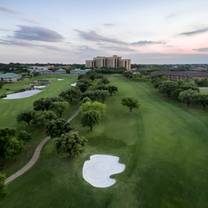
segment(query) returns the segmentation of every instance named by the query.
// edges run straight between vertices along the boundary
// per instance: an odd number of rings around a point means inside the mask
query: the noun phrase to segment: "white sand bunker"
[[[21,92],[10,94],[8,95],[4,98],[3,99],[7,100],[16,99],[20,99],[30,97],[41,92],[41,90],[35,89],[31,90],[28,90]]]
[[[90,184],[95,187],[100,188],[106,188],[111,186],[115,184],[117,180],[110,178],[111,175],[118,174],[124,171],[126,165],[119,163],[119,157],[115,156],[107,155],[103,155],[99,154],[101,155],[94,155],[90,156],[90,160],[85,161],[82,172],[83,176],[84,179]]]
[[[76,82],[74,83],[71,84],[72,87],[76,87],[77,83]]]
[[[47,87],[45,85],[41,85],[39,86],[34,86],[34,89],[43,89]]]
[[[56,79],[59,81],[63,81],[65,79],[60,78]]]

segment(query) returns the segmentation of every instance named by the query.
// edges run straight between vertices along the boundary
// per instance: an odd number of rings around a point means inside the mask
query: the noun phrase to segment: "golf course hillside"
[[[82,153],[73,159],[65,158],[57,153],[54,139],[50,140],[44,148],[38,161],[33,168],[7,186],[7,196],[0,201],[0,208],[140,208],[208,208],[208,113],[204,110],[190,107],[166,98],[155,89],[150,82],[132,81],[120,75],[109,75],[107,77],[112,85],[118,86],[118,92],[106,100],[106,112],[99,124],[94,127],[92,131],[81,125],[81,115],[77,116],[70,125],[79,131],[88,141]],[[119,163],[126,167],[117,174],[110,177],[117,180],[113,185],[107,188],[96,188],[89,184],[82,176],[83,164],[93,155],[110,155],[119,157]],[[55,96],[69,84],[69,80],[65,81],[56,81],[39,94],[33,97],[15,101],[0,101],[1,114],[0,123],[3,127],[15,127],[16,123],[16,116],[21,109],[26,110],[32,107],[32,101],[43,96]],[[122,98],[131,97],[137,99],[140,107],[130,112],[128,108],[122,104]]]
[[[39,80],[45,80],[49,81],[48,87],[47,85],[46,88],[43,88],[42,92],[37,94],[30,97],[20,99],[8,100],[0,99],[0,124],[1,128],[14,128],[17,126],[17,122],[16,118],[19,113],[30,110],[32,109],[33,103],[36,100],[40,99],[40,98],[56,96],[62,91],[70,87],[70,82],[73,83],[74,78],[68,76],[52,75],[41,76],[35,77],[31,79],[25,79],[16,83],[6,84],[5,85],[1,90],[0,88],[0,94],[6,93],[8,90],[10,94],[11,93],[16,90],[20,90],[25,88],[29,86],[33,82]],[[57,80],[61,78],[63,79],[61,80]]]

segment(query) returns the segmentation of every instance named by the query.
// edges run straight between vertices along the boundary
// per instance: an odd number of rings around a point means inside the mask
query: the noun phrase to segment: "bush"
[[[92,110],[90,111],[84,112],[82,115],[81,122],[83,126],[83,127],[87,127],[86,126],[90,128],[91,132],[92,131],[94,126],[98,124],[100,122],[101,116],[99,112],[94,110]]]
[[[69,132],[71,133],[62,134],[61,137],[56,139],[55,141],[57,152],[63,154],[65,156],[69,157],[73,157],[77,156],[82,152],[84,147],[87,142],[87,140],[83,137],[80,136],[78,132]]]
[[[31,134],[24,130],[21,130],[18,134],[18,136],[17,136],[19,140],[21,140],[25,142],[26,142],[30,141],[32,137],[31,138]]]

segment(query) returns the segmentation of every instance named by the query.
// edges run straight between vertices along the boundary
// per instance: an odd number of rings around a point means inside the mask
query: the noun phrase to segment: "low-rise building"
[[[0,82],[15,82],[21,79],[22,76],[20,74],[12,73],[0,73]]]
[[[70,71],[70,75],[75,76],[83,75],[92,70],[90,69],[75,69]]]

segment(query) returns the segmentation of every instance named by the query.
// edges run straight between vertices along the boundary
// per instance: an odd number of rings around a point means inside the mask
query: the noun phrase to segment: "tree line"
[[[169,80],[163,77],[159,77],[157,78],[152,79],[152,82],[155,88],[156,88],[163,94],[170,98],[186,104],[187,106],[194,105],[200,106],[204,109],[206,109],[208,105],[208,95],[206,94],[201,94],[200,91],[199,86],[208,86],[208,80],[206,79],[178,80]]]

